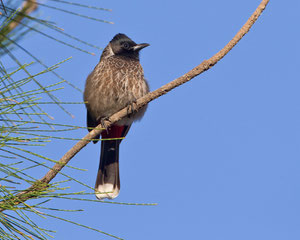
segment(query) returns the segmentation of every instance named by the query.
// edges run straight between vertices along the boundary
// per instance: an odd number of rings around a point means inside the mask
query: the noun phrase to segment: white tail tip
[[[96,189],[95,190],[95,194],[97,198],[97,199],[102,200],[106,198],[111,199],[112,199],[116,198],[119,194],[120,189],[116,186],[110,183],[107,183],[103,185],[98,185]]]

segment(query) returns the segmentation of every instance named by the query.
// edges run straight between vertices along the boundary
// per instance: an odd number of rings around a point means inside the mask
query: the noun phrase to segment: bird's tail
[[[130,126],[118,126],[114,125],[106,131],[102,131],[101,151],[99,168],[96,181],[95,190],[96,197],[100,200],[106,198],[113,199],[118,196],[120,189],[119,164],[119,146],[121,142],[120,138],[125,137],[128,131]],[[112,139],[117,138],[114,140],[105,140],[108,139]]]
[[[119,166],[119,150],[120,140],[102,140],[101,143],[101,148],[100,163],[96,181],[95,190],[96,197],[101,200],[101,199],[106,198],[112,199],[118,196],[120,189]]]

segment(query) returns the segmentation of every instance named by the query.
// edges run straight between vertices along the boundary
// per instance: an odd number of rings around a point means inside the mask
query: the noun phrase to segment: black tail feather
[[[119,147],[121,140],[101,140],[101,148],[100,163],[95,186],[96,196],[99,199],[107,198],[112,199],[118,196],[120,189],[119,165]]]

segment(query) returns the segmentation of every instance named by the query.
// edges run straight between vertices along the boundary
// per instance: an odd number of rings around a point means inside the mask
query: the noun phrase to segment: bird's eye
[[[126,42],[123,43],[123,48],[125,49],[129,49],[130,45],[129,47],[129,44]]]

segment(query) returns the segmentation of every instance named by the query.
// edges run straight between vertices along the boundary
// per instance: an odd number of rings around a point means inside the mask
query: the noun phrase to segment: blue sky
[[[300,6],[299,1],[293,0],[288,3],[273,0],[251,30],[229,54],[210,70],[155,101],[151,102],[143,120],[133,125],[126,139],[122,142],[120,154],[121,190],[117,202],[158,203],[158,206],[127,206],[92,202],[54,201],[49,206],[72,209],[86,209],[78,213],[60,213],[65,217],[129,240],[167,239],[244,240],[288,239],[295,240],[300,238],[300,176],[300,148],[299,41],[300,36],[298,27]],[[113,25],[87,20],[42,8],[43,16],[48,16],[67,32],[79,35],[83,39],[105,48],[115,33],[124,33],[137,42],[146,42],[152,45],[141,52],[141,60],[151,91],[180,76],[217,52],[231,39],[259,5],[260,1],[215,0],[211,1],[144,1],[130,0],[126,1],[87,1],[87,4],[113,9],[112,12],[85,11],[91,16],[113,21]],[[60,67],[59,73],[75,85],[83,89],[86,77],[98,62],[101,52],[97,51],[94,57],[44,39],[42,44],[36,44],[42,38],[34,33],[23,42],[24,46],[40,56],[47,56],[43,59],[49,66],[72,55],[72,60]],[[71,165],[89,170],[85,172],[66,169],[65,172],[93,187],[98,166],[100,145],[90,144],[71,161]],[[111,239],[106,236],[65,223],[49,220],[46,226],[59,230],[54,239]],[[48,109],[58,122],[85,126],[85,105],[74,105],[67,108],[76,116],[72,119],[57,109]],[[49,145],[47,153],[52,158],[58,159],[75,143],[71,141],[55,141]],[[67,86],[57,94],[63,101],[82,101],[82,94]],[[87,190],[78,184],[68,183],[72,191]],[[86,134],[85,129],[69,135],[78,138]]]

